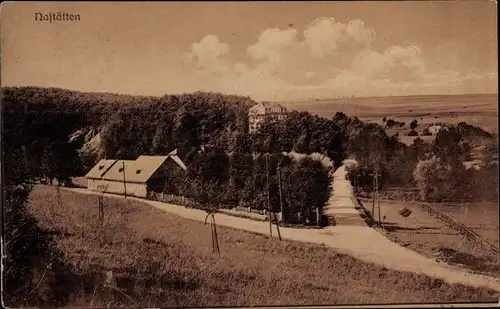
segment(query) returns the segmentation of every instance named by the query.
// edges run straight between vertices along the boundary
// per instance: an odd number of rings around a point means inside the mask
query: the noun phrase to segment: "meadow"
[[[500,247],[499,231],[500,219],[498,202],[474,202],[452,203],[444,203],[432,206],[436,209],[446,214],[455,220],[463,224],[477,233],[487,241]]]
[[[404,122],[408,125],[413,119],[417,119],[421,124],[429,124],[439,122],[454,124],[464,121],[472,125],[480,127],[488,132],[498,132],[498,103],[497,94],[468,94],[464,95],[435,95],[380,97],[361,97],[326,99],[316,99],[288,102],[281,102],[284,106],[301,111],[307,111],[330,119],[337,112],[343,112],[350,116],[356,116],[361,120],[381,123],[381,119],[385,117]]]
[[[75,293],[71,306],[148,306],[214,306],[297,305],[441,302],[466,301],[495,301],[500,296],[497,292],[458,285],[450,285],[441,280],[415,274],[395,271],[362,262],[323,246],[271,239],[265,236],[222,227],[217,228],[221,253],[213,253],[209,226],[160,211],[139,202],[115,198],[105,198],[104,221],[98,221],[98,196],[79,194],[61,189],[59,195],[54,187],[36,185],[30,196],[30,211],[39,220],[41,228],[53,236],[58,246],[80,279],[72,282]],[[114,280],[106,280],[106,274],[111,270]]]
[[[479,243],[469,241],[456,230],[448,226],[421,208],[418,202],[394,200],[380,200],[380,207],[383,227],[379,229],[386,237],[399,244],[424,255],[452,265],[457,265],[479,273],[483,273],[495,276],[499,275],[498,255],[490,251],[486,246],[482,247]],[[498,246],[498,215],[495,207],[491,207],[493,203],[470,203],[466,208],[453,205],[432,205],[434,209],[438,210],[473,230],[487,241]],[[364,207],[370,214],[372,205],[371,199],[361,198]],[[411,215],[406,219],[398,213],[404,206],[412,211]]]

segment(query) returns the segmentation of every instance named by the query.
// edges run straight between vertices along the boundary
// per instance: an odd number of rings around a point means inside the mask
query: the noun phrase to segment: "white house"
[[[163,190],[169,174],[174,173],[175,168],[185,172],[186,166],[178,156],[176,150],[165,156],[147,156],[141,155],[135,160],[101,160],[86,175],[89,190],[109,193],[122,194],[139,197],[145,197],[149,196],[150,192]]]
[[[249,128],[249,132],[252,133],[258,130],[260,123],[267,117],[271,117],[276,120],[280,120],[284,119],[289,112],[286,108],[281,105],[277,103],[271,102],[262,102],[251,107],[248,114]]]

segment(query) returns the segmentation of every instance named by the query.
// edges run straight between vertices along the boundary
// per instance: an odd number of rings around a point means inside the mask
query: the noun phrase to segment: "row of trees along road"
[[[282,206],[286,213],[295,212],[310,213],[317,208],[321,210],[330,196],[331,184],[327,168],[320,162],[307,157],[299,160],[293,160],[289,156],[277,153],[255,155],[235,152],[228,154],[219,149],[212,149],[208,151],[196,153],[188,166],[187,175],[180,175],[176,182],[180,184],[170,193],[183,195],[193,199],[199,203],[199,207],[207,210],[238,205],[248,205],[255,209],[266,210],[269,206],[268,198],[270,198],[270,206],[274,212],[280,212]],[[281,170],[282,204],[280,204],[279,195],[278,164]],[[269,172],[269,187],[268,184],[268,170]]]

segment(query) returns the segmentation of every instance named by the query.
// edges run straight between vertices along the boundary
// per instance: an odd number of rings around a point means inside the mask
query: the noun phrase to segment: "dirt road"
[[[500,279],[473,274],[464,270],[437,262],[405,248],[389,240],[381,234],[368,226],[359,224],[360,225],[342,225],[332,226],[322,229],[306,229],[280,228],[281,236],[285,239],[304,242],[322,244],[359,259],[363,261],[383,266],[389,269],[417,273],[441,279],[449,283],[456,283],[479,287],[484,287],[500,291]],[[344,209],[352,215],[354,213],[348,210],[350,206],[353,210],[355,206],[350,197],[353,189],[345,178],[345,166],[338,168],[334,175],[335,182],[334,193],[339,199],[332,199],[329,203],[329,208],[340,213],[340,209]],[[216,223],[219,225],[261,234],[269,234],[269,223],[254,221],[222,214],[216,214]],[[199,210],[160,202],[128,197],[128,198],[140,201],[167,212],[176,214],[182,217],[194,220],[205,221],[206,212]],[[67,189],[77,192],[88,194],[97,194],[85,189]],[[106,196],[118,198],[124,197],[106,193]],[[274,226],[273,226],[273,237],[278,237]]]

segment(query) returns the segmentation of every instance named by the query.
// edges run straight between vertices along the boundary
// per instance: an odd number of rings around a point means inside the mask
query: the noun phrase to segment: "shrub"
[[[306,213],[311,211],[316,208],[322,209],[330,197],[331,191],[331,180],[327,171],[321,163],[310,158],[306,157],[295,163],[283,169],[282,175],[283,183],[284,199],[286,202],[287,210],[294,212],[299,212]]]
[[[411,130],[415,130],[418,125],[418,121],[415,119],[413,120],[412,120],[410,124],[410,128]]]
[[[28,164],[23,160],[23,155],[8,143],[4,143],[5,175],[4,191],[5,211],[4,233],[3,238],[6,257],[4,263],[3,291],[5,304],[9,307],[40,306],[61,306],[67,301],[72,291],[66,288],[67,282],[72,273],[71,269],[64,263],[62,255],[50,237],[44,231],[39,228],[37,220],[28,211],[27,199],[31,190],[30,179],[33,179],[29,172]]]
[[[450,179],[452,175],[452,167],[442,162],[443,161],[435,155],[428,159],[419,161],[416,166],[413,175],[419,191],[419,196],[422,200],[435,202],[439,202],[448,197],[452,189],[452,185],[450,183]]]
[[[426,129],[422,130],[421,135],[424,136],[431,136],[432,134],[429,129],[430,128],[424,128]]]

